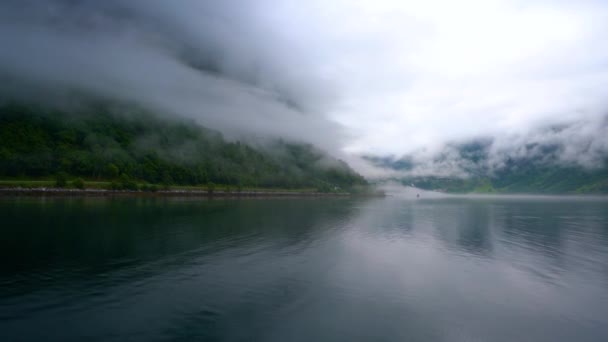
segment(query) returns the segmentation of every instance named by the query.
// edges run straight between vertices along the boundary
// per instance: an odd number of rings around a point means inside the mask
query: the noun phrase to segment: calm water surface
[[[608,341],[608,200],[594,199],[543,198],[367,199],[194,200],[190,199],[65,199],[1,198],[0,203],[0,341],[508,341]]]

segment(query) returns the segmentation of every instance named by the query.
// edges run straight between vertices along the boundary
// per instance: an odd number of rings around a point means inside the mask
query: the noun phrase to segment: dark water
[[[608,201],[546,198],[404,200],[395,198],[363,200],[343,199],[220,200],[210,201],[167,199],[5,199],[0,199],[0,341],[552,341],[608,341]]]

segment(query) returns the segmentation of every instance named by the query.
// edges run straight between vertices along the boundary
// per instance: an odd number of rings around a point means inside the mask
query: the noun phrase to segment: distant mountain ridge
[[[434,190],[455,193],[547,193],[556,194],[579,193],[592,193],[603,194],[608,193],[608,156],[597,166],[588,168],[572,163],[561,163],[558,159],[559,147],[552,145],[531,144],[521,148],[529,150],[534,150],[534,154],[520,157],[508,157],[501,161],[500,165],[491,167],[489,162],[488,141],[481,140],[462,144],[450,146],[450,163],[445,162],[447,153],[439,153],[433,161],[437,169],[443,165],[457,165],[460,175],[426,175],[416,174],[415,170],[420,167],[410,155],[399,158],[370,156],[364,157],[370,162],[376,166],[404,173],[403,176],[395,176],[390,178],[406,185],[428,190]]]

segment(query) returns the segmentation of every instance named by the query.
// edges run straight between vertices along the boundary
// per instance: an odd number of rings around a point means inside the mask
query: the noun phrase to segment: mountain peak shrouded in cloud
[[[487,168],[499,167],[514,156],[544,154],[556,162],[594,168],[602,161],[608,150],[605,115],[608,111],[608,36],[608,5],[600,1],[516,1],[496,0],[362,1],[230,0],[132,1],[56,0],[7,0],[0,3],[0,89],[4,97],[39,101],[74,101],[74,94],[84,94],[136,104],[158,112],[194,118],[203,125],[220,130],[229,136],[282,137],[315,144],[351,162],[358,170],[369,175],[379,174],[365,163],[357,163],[356,155],[393,155],[428,162],[428,173],[437,172],[436,161],[443,161],[441,172],[461,175],[463,168],[452,158],[454,142],[487,140]],[[551,153],[533,146],[553,146]]]
[[[295,140],[314,141],[336,150],[335,138],[342,135],[338,126],[323,115],[332,100],[332,86],[307,66],[311,62],[299,51],[303,47],[281,35],[280,30],[264,17],[264,9],[269,3],[254,1],[183,1],[176,2],[155,1],[8,1],[1,4],[0,44],[4,47],[0,59],[0,76],[5,79],[3,93],[9,96],[17,95],[30,100],[34,97],[54,97],[61,94],[68,98],[75,92],[135,103],[156,111],[196,118],[203,124],[233,134],[247,134],[276,137],[289,136]]]
[[[534,167],[556,167],[577,168],[589,171],[608,167],[608,141],[606,121],[607,117],[601,117],[596,121],[581,120],[570,124],[550,125],[517,134],[505,134],[492,137],[474,138],[448,142],[435,150],[422,149],[400,156],[386,156],[382,158],[366,157],[374,165],[389,169],[398,170],[400,175],[411,177],[427,176],[461,178],[467,178],[481,176],[493,176],[511,166],[514,161]]]

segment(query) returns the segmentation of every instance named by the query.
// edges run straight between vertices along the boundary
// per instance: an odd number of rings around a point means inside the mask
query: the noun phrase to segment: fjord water
[[[1,237],[0,242],[0,341],[458,341],[608,341],[608,202],[602,199],[557,197],[465,198],[435,199],[386,198],[372,199],[284,199],[214,200],[147,198],[0,198]]]

